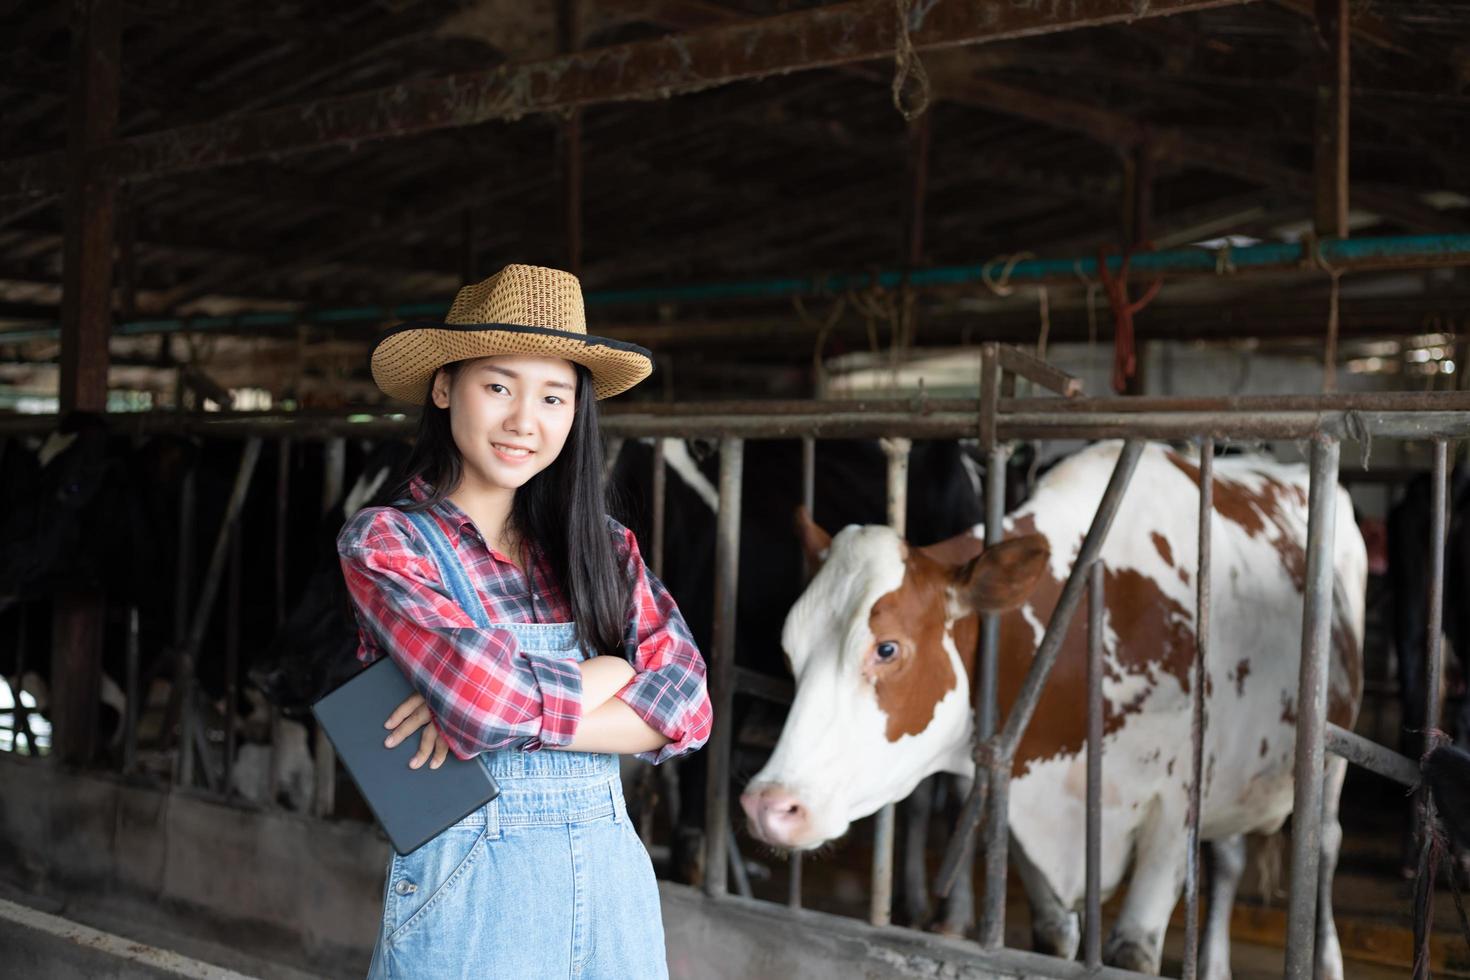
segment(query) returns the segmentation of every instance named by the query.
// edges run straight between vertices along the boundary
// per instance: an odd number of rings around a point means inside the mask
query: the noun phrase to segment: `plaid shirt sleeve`
[[[632,532],[609,517],[615,549],[632,584],[626,641],[629,659],[638,673],[616,696],[630,706],[649,725],[672,740],[656,752],[640,753],[638,758],[655,763],[696,750],[708,740],[712,722],[712,710],[706,686],[706,665],[672,596],[645,565]]]
[[[385,650],[427,702],[436,725],[450,749],[459,759],[469,759],[481,752],[509,747],[529,750],[570,743],[582,715],[581,675],[574,663],[523,653],[509,631],[475,626],[440,579],[437,566],[412,524],[396,508],[380,507],[361,510],[345,525],[337,540],[339,559],[360,628],[359,660],[374,661]]]

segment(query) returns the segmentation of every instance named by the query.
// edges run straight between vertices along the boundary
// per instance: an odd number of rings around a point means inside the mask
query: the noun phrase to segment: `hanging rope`
[[[817,397],[825,397],[826,387],[826,375],[823,353],[826,341],[845,310],[847,299],[843,296],[838,296],[831,310],[826,317],[820,320],[810,314],[800,296],[793,296],[793,304],[799,318],[808,326],[816,326],[816,336],[813,349],[813,381],[814,391]]]
[[[913,0],[895,0],[896,19],[895,72],[892,84],[892,97],[894,106],[907,122],[911,122],[926,111],[930,102],[930,85],[928,75],[913,44],[910,32]],[[912,76],[915,92],[911,102],[906,96],[905,91]],[[921,6],[918,18],[920,23],[927,12],[927,6]]]
[[[1321,252],[1321,241],[1313,232],[1308,232],[1303,241],[1310,265],[1326,273],[1330,277],[1329,308],[1323,366],[1323,393],[1335,392],[1338,342],[1340,325],[1340,282],[1342,271],[1328,263]]]
[[[1026,251],[1005,255],[996,256],[983,265],[981,271],[982,280],[992,293],[1003,298],[1011,295],[1014,289],[1009,284],[1009,280],[1016,265],[1023,260],[1036,258],[1033,252]],[[1003,266],[998,278],[992,275],[991,269],[998,264]]]
[[[1129,381],[1136,376],[1137,362],[1133,318],[1147,306],[1159,293],[1163,278],[1156,279],[1138,300],[1129,302],[1127,279],[1131,260],[1137,249],[1153,251],[1152,243],[1143,243],[1128,250],[1123,256],[1119,272],[1115,277],[1108,267],[1107,260],[1110,249],[1105,246],[1099,250],[1098,261],[1099,275],[1108,297],[1115,321],[1115,350],[1113,380],[1114,390],[1121,395],[1126,391]]]

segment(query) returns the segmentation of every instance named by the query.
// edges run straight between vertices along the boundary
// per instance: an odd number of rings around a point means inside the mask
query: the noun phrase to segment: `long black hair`
[[[533,555],[543,556],[570,604],[578,642],[592,653],[625,656],[624,632],[631,585],[615,551],[606,513],[607,503],[603,485],[603,451],[591,374],[584,366],[573,364],[576,374],[574,417],[566,442],[556,459],[515,491],[509,524]],[[407,510],[425,510],[443,501],[461,483],[463,462],[452,435],[449,411],[433,404],[431,378],[414,443],[396,499],[409,499],[408,484],[420,476],[430,485],[432,493],[422,501],[404,505]],[[464,360],[443,366],[452,384]]]

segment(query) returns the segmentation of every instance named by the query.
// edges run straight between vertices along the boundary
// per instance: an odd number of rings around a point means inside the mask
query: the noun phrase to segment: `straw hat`
[[[370,358],[374,381],[388,396],[418,405],[424,404],[434,372],[445,364],[466,359],[505,354],[559,357],[586,366],[592,374],[595,395],[599,400],[624,392],[652,373],[651,353],[638,345],[587,334],[584,307],[579,279],[566,271],[512,263],[486,280],[460,288],[444,321],[409,321],[392,328],[377,341]]]

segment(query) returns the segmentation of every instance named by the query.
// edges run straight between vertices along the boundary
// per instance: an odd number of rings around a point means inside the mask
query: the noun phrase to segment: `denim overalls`
[[[369,980],[596,978],[631,980],[668,977],[659,897],[651,862],[626,813],[616,756],[549,750],[528,752],[509,750],[484,753],[478,757],[501,786],[500,795],[407,856],[393,854],[387,871],[381,927],[369,971]],[[423,512],[406,512],[429,542],[447,586],[477,625],[509,630],[527,654],[582,660],[572,624],[491,624],[457,556],[433,519]]]

